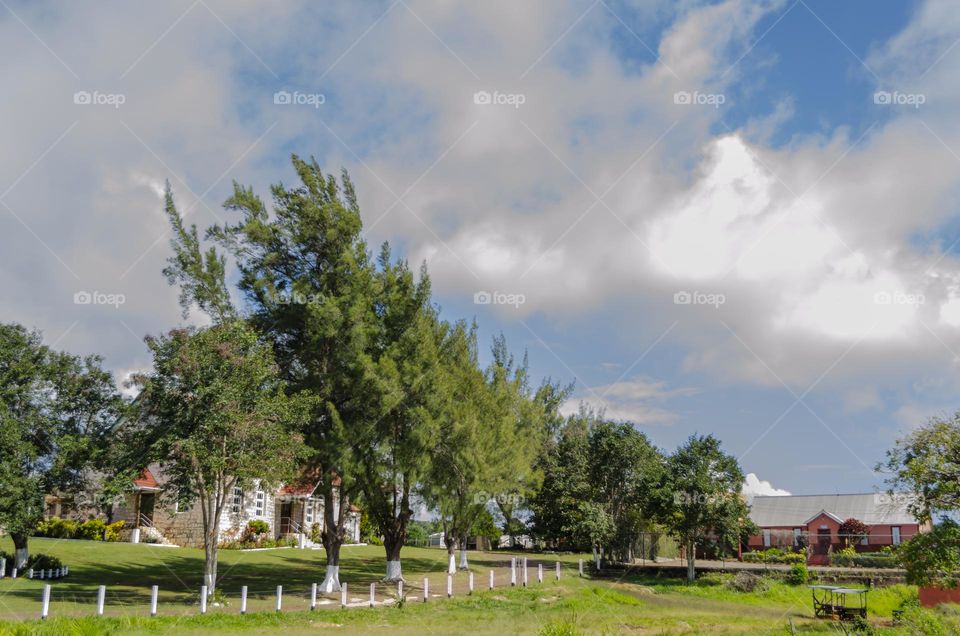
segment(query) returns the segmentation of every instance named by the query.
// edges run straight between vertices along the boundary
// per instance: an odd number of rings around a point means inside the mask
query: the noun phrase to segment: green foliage
[[[59,558],[45,554],[39,553],[30,556],[27,562],[26,569],[32,568],[36,570],[58,569],[63,567],[63,563]]]
[[[919,533],[900,546],[899,557],[906,569],[908,582],[918,585],[929,585],[946,588],[954,588],[960,581],[960,525],[948,519],[936,524],[929,533]]]
[[[429,532],[428,525],[424,522],[414,520],[408,525],[407,541],[407,545],[418,546],[424,546],[427,544]]]
[[[710,533],[726,543],[735,545],[753,525],[749,518],[749,512],[741,493],[744,476],[736,458],[723,452],[719,441],[711,435],[705,436],[693,435],[667,459],[663,485],[658,498],[659,516],[672,535],[687,546],[688,579],[692,579],[694,563],[694,547],[698,539]]]
[[[34,534],[37,536],[53,538],[74,538],[77,532],[78,522],[71,519],[63,519],[59,517],[53,517],[40,521],[37,525]]]
[[[106,522],[101,519],[91,519],[81,523],[77,527],[73,538],[85,540],[103,540],[107,526]]]
[[[887,461],[877,467],[893,474],[889,481],[892,490],[900,490],[916,494],[916,498],[911,500],[910,508],[921,519],[928,520],[937,512],[948,512],[960,509],[960,464],[956,459],[960,451],[960,410],[948,418],[935,417],[897,442],[894,448],[887,452]],[[904,496],[892,491],[891,497]]]
[[[860,520],[851,517],[842,522],[838,529],[838,534],[842,542],[848,545],[852,545],[858,543],[869,535],[869,526]]]
[[[794,563],[791,567],[789,574],[787,576],[788,583],[795,585],[802,585],[807,583],[808,579],[808,573],[807,566],[802,563]]]
[[[897,568],[901,567],[900,561],[896,556],[879,553],[855,553],[851,554],[839,551],[834,553],[830,557],[830,564],[834,566],[843,567],[886,568]]]
[[[252,520],[248,522],[247,527],[248,532],[253,535],[261,535],[269,533],[270,529],[269,523],[263,520]]]
[[[538,636],[581,636],[584,632],[577,627],[575,620],[555,620],[547,623],[542,626],[537,633]]]
[[[125,527],[125,520],[120,520],[106,525],[106,529],[105,540],[109,542],[115,542],[120,541],[120,531]]]
[[[751,551],[744,553],[742,558],[744,562],[753,563],[795,564],[806,563],[806,556],[805,552],[787,552],[778,548],[770,548],[766,550]]]
[[[70,493],[78,492],[87,484],[93,463],[104,458],[109,445],[104,442],[107,432],[124,407],[110,374],[101,368],[101,359],[95,356],[82,358],[52,350],[43,344],[40,335],[15,324],[0,324],[0,525],[25,547],[28,536],[43,518],[44,495],[55,492]]]

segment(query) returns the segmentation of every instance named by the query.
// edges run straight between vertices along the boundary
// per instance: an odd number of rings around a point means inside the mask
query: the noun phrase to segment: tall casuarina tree
[[[291,393],[309,393],[313,407],[303,432],[311,451],[308,464],[322,478],[318,489],[324,499],[324,522],[321,537],[328,566],[321,590],[331,592],[339,589],[340,550],[344,541],[350,497],[357,493],[353,439],[355,426],[375,418],[380,404],[378,372],[371,352],[375,344],[376,330],[374,270],[361,234],[360,213],[353,186],[345,172],[339,182],[332,176],[324,175],[315,161],[306,162],[295,156],[291,160],[301,183],[296,187],[272,186],[272,211],[252,189],[238,184],[224,206],[242,217],[237,223],[214,227],[207,233],[233,256],[240,273],[239,286],[244,301],[243,306],[253,327],[271,342],[280,372]],[[224,302],[224,294],[215,288],[204,292],[211,268],[202,264],[223,262],[209,256],[198,263],[199,249],[191,248],[182,263],[172,262],[168,275],[197,286],[208,305],[215,309]],[[192,233],[181,229],[180,236],[189,241]]]

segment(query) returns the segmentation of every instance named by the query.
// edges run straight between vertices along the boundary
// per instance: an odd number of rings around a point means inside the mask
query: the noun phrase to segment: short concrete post
[[[31,568],[27,570],[27,578],[32,580],[34,577],[34,570],[35,569]],[[42,578],[42,569],[39,574],[39,578]]]
[[[453,597],[452,575],[448,574],[447,577],[447,594],[448,598]]]
[[[528,561],[527,557],[523,557],[523,561],[522,582],[524,587],[527,587],[528,583],[528,578],[529,574],[528,569]]]
[[[41,619],[44,620],[47,618],[49,611],[49,607],[51,586],[47,584],[43,587],[42,600]]]
[[[18,570],[15,566],[12,570],[11,577],[12,579],[16,579],[17,578]]]
[[[543,581],[543,565],[542,563],[538,563],[538,583],[542,583]]]
[[[299,533],[298,536],[298,545],[299,549],[305,549],[306,547],[306,535],[303,533]]]
[[[102,585],[98,586],[97,601],[97,616],[102,616],[104,612],[106,586]]]
[[[317,591],[318,587],[317,583],[312,583],[311,588],[310,607],[311,611],[315,610],[317,602]]]
[[[130,542],[137,545],[140,541],[140,528],[134,528],[131,533],[131,537]]]
[[[429,580],[426,578],[424,578],[423,593],[423,602],[427,602],[429,597]]]
[[[151,589],[151,597],[150,616],[157,616],[158,592],[158,585],[153,585]]]
[[[511,558],[511,563],[510,572],[511,570],[510,579],[510,585],[515,586],[517,581],[516,580],[516,557]]]
[[[63,571],[63,575],[66,576],[69,574],[69,566],[64,566]]]
[[[561,564],[558,560],[556,563],[555,571],[556,569],[556,580],[559,581],[561,576]]]
[[[397,583],[397,593],[398,599],[403,599],[403,581],[401,578]]]
[[[583,559],[579,559],[578,568],[578,572],[580,577],[584,576],[583,575]]]
[[[341,606],[345,608],[347,605],[347,583],[343,582],[341,585]]]
[[[489,575],[489,589],[493,591],[495,584],[495,578],[494,580],[495,575],[494,570],[490,570]]]
[[[474,590],[474,574],[471,570],[468,574],[468,594],[472,594]]]
[[[276,598],[275,611],[280,612],[282,608],[282,585],[278,585],[276,588]]]
[[[53,570],[51,569],[47,569],[46,573],[46,577],[47,579],[51,579],[53,574]]]
[[[242,615],[246,614],[247,604],[248,586],[242,586],[241,591],[240,610],[240,614]]]
[[[201,585],[200,602],[200,613],[205,615],[207,608],[208,585]]]
[[[375,607],[376,587],[376,583],[370,583],[369,606],[371,607]]]
[[[6,573],[6,559],[4,558],[0,558],[0,579],[4,578],[4,577]]]

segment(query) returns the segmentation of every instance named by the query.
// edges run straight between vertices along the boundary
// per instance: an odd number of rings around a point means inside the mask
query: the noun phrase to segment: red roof
[[[153,474],[146,467],[140,474],[138,478],[134,480],[134,486],[139,489],[159,489],[160,487]]]

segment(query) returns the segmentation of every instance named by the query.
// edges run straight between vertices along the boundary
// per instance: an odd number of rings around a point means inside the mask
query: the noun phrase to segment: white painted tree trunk
[[[332,593],[341,589],[341,585],[339,579],[339,565],[327,565],[325,579],[320,585],[320,591],[323,593]]]
[[[15,558],[14,567],[19,569],[23,569],[26,565],[29,556],[28,552],[28,548],[18,548],[15,552]]]
[[[400,560],[386,561],[386,575],[384,579],[385,582],[397,582],[403,580]]]
[[[462,570],[466,570],[469,568],[467,554],[467,550],[464,548],[460,548],[460,559],[459,568]]]
[[[448,556],[448,567],[447,574],[456,574],[456,559],[455,554],[451,553]]]

